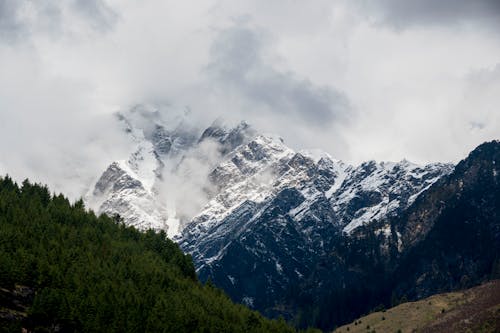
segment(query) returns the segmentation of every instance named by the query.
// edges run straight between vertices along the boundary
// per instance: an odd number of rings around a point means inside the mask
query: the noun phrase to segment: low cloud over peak
[[[56,2],[28,0],[0,0],[0,173],[10,173],[18,179],[27,177],[48,183],[54,189],[75,196],[80,195],[107,164],[131,153],[113,114],[117,111],[125,111],[140,103],[156,108],[168,119],[188,111],[191,126],[205,128],[219,117],[233,123],[246,120],[260,132],[277,133],[294,149],[321,148],[336,158],[356,163],[366,160],[400,160],[405,157],[417,162],[457,161],[481,141],[497,139],[500,128],[497,109],[500,104],[498,63],[500,52],[499,4],[494,0],[464,1],[379,1],[317,0],[304,2],[289,0],[234,1],[230,0],[171,1],[68,0]]]

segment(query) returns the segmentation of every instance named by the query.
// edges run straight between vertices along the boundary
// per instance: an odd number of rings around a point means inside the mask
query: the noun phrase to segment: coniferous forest
[[[91,211],[86,210],[82,201],[72,203],[62,195],[52,195],[47,187],[25,181],[19,186],[8,176],[0,179],[0,295],[0,332],[20,332],[22,327],[35,332],[272,332],[295,332],[282,320],[269,320],[243,306],[232,303],[226,295],[209,283],[203,284],[199,283],[190,257],[183,254],[175,243],[169,240],[164,232],[140,232],[121,223],[119,217],[111,218],[105,215],[97,216]]]

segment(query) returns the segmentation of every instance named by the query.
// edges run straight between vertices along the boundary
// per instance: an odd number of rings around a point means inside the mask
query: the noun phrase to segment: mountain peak
[[[208,140],[212,140],[219,144],[219,150],[221,155],[225,155],[237,147],[247,142],[254,137],[258,133],[246,121],[242,121],[234,127],[231,127],[225,124],[221,119],[218,119],[213,122],[211,126],[204,130],[198,141],[200,143]]]
[[[500,140],[495,140],[483,143],[478,146],[469,154],[467,158],[458,163],[457,168],[461,168],[465,164],[469,164],[474,161],[479,160],[492,161],[493,164],[500,163],[499,158],[500,160]]]

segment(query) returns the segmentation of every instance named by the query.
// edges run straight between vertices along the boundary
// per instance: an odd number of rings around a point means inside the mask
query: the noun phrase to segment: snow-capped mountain
[[[371,161],[355,166],[335,159],[327,154],[292,150],[278,136],[259,133],[243,122],[234,127],[227,127],[218,122],[202,131],[188,126],[184,120],[164,121],[157,112],[138,108],[118,116],[134,148],[128,159],[113,162],[97,181],[86,200],[98,211],[121,216],[125,223],[143,229],[165,229],[169,237],[174,238],[184,251],[191,254],[201,281],[210,278],[236,301],[245,303],[270,315],[287,313],[281,302],[291,290],[313,276],[334,245],[356,236],[356,229],[400,214],[435,182],[453,170],[453,165],[438,163],[420,166],[404,160],[396,163]],[[394,236],[390,228],[381,225],[377,232],[389,237]]]
[[[95,208],[101,213],[106,213],[110,215],[120,215],[128,225],[132,225],[142,229],[168,229],[167,221],[166,208],[157,198],[155,190],[155,183],[161,171],[162,163],[156,150],[167,152],[171,145],[164,140],[150,141],[146,139],[145,134],[150,134],[134,127],[127,118],[118,113],[117,118],[124,127],[124,132],[128,133],[134,151],[127,160],[122,160],[111,163],[101,176],[96,183],[92,192],[87,195],[87,200],[90,206]],[[157,127],[155,132],[157,137],[161,135],[161,128]]]
[[[146,107],[139,106],[124,114],[118,113],[117,118],[130,140],[132,151],[128,159],[112,162],[96,182],[93,188],[86,197],[88,204],[100,213],[106,213],[112,216],[119,215],[127,225],[131,225],[143,230],[148,229],[165,230],[172,237],[176,233],[177,222],[170,212],[164,199],[161,195],[160,188],[166,161],[180,158],[180,153],[191,147],[197,140],[192,130],[186,129],[180,120],[178,126],[172,129],[168,129],[163,122],[159,113]]]
[[[398,163],[377,163],[373,161],[364,163],[357,167],[346,164],[325,154],[319,157],[314,157],[305,152],[296,152],[286,146],[280,138],[259,135],[245,145],[241,145],[229,154],[209,175],[211,181],[217,188],[217,193],[192,220],[183,233],[181,245],[203,263],[212,262],[214,258],[203,255],[200,249],[200,243],[209,243],[217,238],[226,236],[234,226],[225,222],[232,214],[241,215],[244,210],[249,221],[254,220],[260,212],[258,208],[274,198],[285,189],[296,189],[304,199],[287,213],[287,217],[299,223],[306,218],[318,218],[318,223],[322,223],[315,214],[320,205],[327,207],[329,223],[348,233],[359,226],[384,217],[396,214],[410,205],[420,193],[429,187],[438,179],[452,170],[452,166],[447,164],[432,164],[422,167],[404,160]],[[244,226],[238,226],[239,232],[243,231]]]
[[[198,128],[190,126],[184,118],[164,119],[159,111],[150,107],[140,105],[124,113],[117,113],[116,118],[122,125],[124,134],[130,139],[131,153],[126,159],[112,162],[98,179],[85,198],[88,205],[100,213],[105,213],[112,216],[119,215],[127,225],[131,225],[143,230],[148,229],[165,230],[171,238],[179,233],[183,223],[190,219],[194,213],[185,214],[175,197],[189,186],[197,186],[196,190],[192,190],[190,200],[201,200],[204,205],[209,185],[207,175],[211,169],[225,154],[244,142],[254,135],[254,130],[247,124],[243,122],[232,128],[227,128],[218,121],[201,133]]]
[[[198,215],[186,226],[178,240],[184,251],[192,254],[199,276],[203,280],[209,277],[235,300],[252,306],[271,315],[290,286],[299,285],[303,278],[312,274],[318,264],[318,258],[324,257],[334,242],[350,233],[358,227],[402,212],[424,191],[442,176],[452,172],[453,166],[446,164],[434,164],[419,166],[404,160],[398,163],[378,163],[371,161],[356,167],[334,159],[327,155],[313,156],[305,152],[296,152],[285,145],[280,138],[258,135],[248,143],[240,146],[230,153],[209,175],[211,181],[217,188],[217,192]],[[380,232],[392,232],[384,229]]]
[[[422,166],[404,160],[398,163],[388,162],[377,163],[374,161],[366,162],[357,167],[350,170],[340,188],[333,193],[331,201],[333,208],[338,214],[344,231],[349,233],[357,227],[375,220],[380,220],[388,216],[392,216],[405,209],[424,191],[429,188],[432,184],[444,175],[449,173],[453,170],[453,166],[449,164],[435,163]]]
[[[428,189],[419,194],[408,208],[392,217],[382,219],[353,229],[347,237],[339,237],[331,243],[327,252],[315,256],[317,264],[309,276],[304,277],[298,285],[291,285],[281,300],[274,304],[289,311],[300,326],[305,327],[315,325],[328,332],[336,325],[352,321],[362,313],[366,313],[378,306],[388,306],[406,300],[417,300],[434,294],[467,288],[500,276],[500,180],[498,169],[500,162],[500,141],[482,143],[464,159],[457,164],[451,173],[440,178]],[[280,311],[286,315],[287,311]]]

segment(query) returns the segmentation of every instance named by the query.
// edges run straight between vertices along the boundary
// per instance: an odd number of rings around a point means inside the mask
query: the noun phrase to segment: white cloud
[[[395,160],[407,157],[419,162],[457,160],[482,141],[497,138],[500,128],[497,109],[500,99],[498,93],[500,50],[499,27],[488,18],[499,16],[494,7],[475,6],[468,17],[463,5],[440,22],[433,18],[430,1],[414,15],[388,1],[377,7],[358,1],[258,1],[205,0],[199,1],[87,1],[67,0],[51,6],[28,0],[15,1],[0,0],[0,171],[49,183],[53,188],[77,196],[110,160],[125,153],[128,148],[109,116],[113,112],[140,103],[170,105],[177,110],[188,107],[202,125],[219,116],[235,120],[244,118],[267,132],[277,132],[296,148],[321,147],[338,158],[356,162],[370,158]],[[411,23],[403,26],[398,22],[411,17]]]

